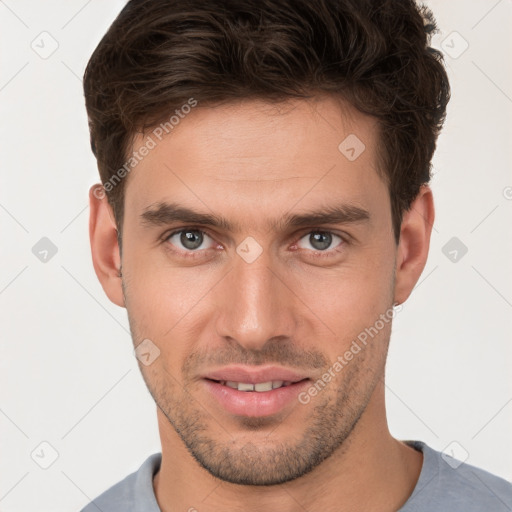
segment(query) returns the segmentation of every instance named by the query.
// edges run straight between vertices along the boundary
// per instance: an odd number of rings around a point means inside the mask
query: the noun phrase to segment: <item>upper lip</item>
[[[238,365],[234,366],[230,366],[210,371],[203,376],[203,378],[219,381],[228,381],[253,384],[274,381],[284,381],[297,382],[308,378],[307,376],[292,370],[276,366],[254,367]]]

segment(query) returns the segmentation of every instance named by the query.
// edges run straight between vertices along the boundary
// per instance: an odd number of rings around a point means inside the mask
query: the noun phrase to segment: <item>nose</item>
[[[290,287],[286,285],[286,279],[285,272],[272,265],[271,258],[263,253],[257,260],[249,263],[238,257],[234,258],[233,267],[216,291],[217,295],[216,300],[218,307],[216,320],[217,334],[226,339],[233,340],[248,350],[261,350],[267,341],[276,337],[283,338],[292,338],[296,324],[296,317],[294,311],[297,299]]]

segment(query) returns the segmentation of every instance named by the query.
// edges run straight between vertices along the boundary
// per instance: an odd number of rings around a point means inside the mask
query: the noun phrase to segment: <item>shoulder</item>
[[[491,510],[495,512],[504,512],[512,510],[512,484],[506,480],[477,467],[463,462],[431,448],[424,443],[418,441],[408,442],[423,452],[424,461],[419,480],[413,493],[403,509],[403,512],[415,511],[422,512],[427,510],[458,512],[478,512]]]
[[[437,451],[440,462],[439,486],[442,490],[442,494],[449,501],[463,505],[465,512],[486,510],[501,511],[512,511],[512,484],[506,480],[475,466],[465,463],[451,465],[444,459],[450,459]]]
[[[128,475],[122,480],[106,490],[79,512],[98,512],[98,510],[105,512],[129,512],[139,510],[144,510],[148,512],[159,512],[152,484],[153,476],[160,467],[161,459],[161,453],[155,453],[147,458],[138,470]]]

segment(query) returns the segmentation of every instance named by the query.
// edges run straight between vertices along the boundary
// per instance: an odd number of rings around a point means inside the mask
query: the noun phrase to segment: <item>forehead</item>
[[[155,202],[174,202],[178,200],[186,206],[237,211],[237,215],[261,215],[265,212],[289,211],[296,204],[307,209],[308,203],[316,205],[343,198],[353,204],[360,204],[382,200],[382,193],[386,188],[377,170],[378,125],[375,119],[360,113],[343,101],[329,97],[309,100],[299,99],[277,104],[254,100],[213,107],[197,105],[187,114],[176,117],[168,134],[162,129],[151,130],[135,139],[133,151],[138,152],[143,145],[152,147],[129,174],[125,194],[126,211],[139,213]]]

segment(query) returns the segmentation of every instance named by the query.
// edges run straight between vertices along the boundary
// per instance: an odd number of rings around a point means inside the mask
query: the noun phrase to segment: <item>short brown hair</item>
[[[107,183],[126,162],[136,134],[169,119],[170,114],[193,98],[201,105],[216,105],[244,99],[263,99],[274,102],[328,93],[346,99],[357,109],[378,119],[381,173],[388,183],[395,237],[398,243],[403,212],[408,210],[423,184],[430,181],[431,162],[438,134],[444,121],[450,91],[441,53],[430,47],[430,37],[436,28],[432,12],[411,0],[130,0],[112,24],[91,57],[84,74],[84,89],[93,152],[97,159],[102,183]],[[121,235],[124,207],[124,179],[106,191]]]

